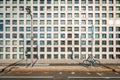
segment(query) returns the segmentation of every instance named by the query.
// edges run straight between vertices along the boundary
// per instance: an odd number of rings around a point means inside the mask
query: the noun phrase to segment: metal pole
[[[24,48],[23,59],[26,59],[26,38],[25,37],[27,36],[23,35],[24,36],[23,41],[24,39],[24,46],[23,44]]]
[[[33,19],[32,14],[29,6],[28,8],[27,6],[26,10],[29,15],[30,15],[31,19],[31,68],[33,65],[33,37],[34,39],[33,34]]]
[[[91,38],[92,42],[92,46],[91,57],[93,60],[93,53],[94,49],[93,51],[94,47],[94,26],[92,24],[92,40]]]
[[[25,65],[27,68],[27,55],[28,57],[27,51],[25,51],[26,61],[26,65]]]
[[[31,68],[33,65],[33,37],[34,39],[33,34],[33,19],[32,14],[30,14],[31,18]]]
[[[27,66],[27,56],[26,58],[26,68]]]
[[[81,47],[82,47],[81,43],[82,39],[80,35],[80,58],[82,61],[82,52]]]
[[[94,47],[93,49],[94,42],[93,44],[94,40],[94,26],[92,24],[92,32],[91,43],[92,41],[91,47],[92,51],[91,49],[91,60],[93,60],[93,51]],[[93,63],[94,62],[91,62],[91,68]]]
[[[71,59],[73,59],[73,50],[70,51],[72,52]]]

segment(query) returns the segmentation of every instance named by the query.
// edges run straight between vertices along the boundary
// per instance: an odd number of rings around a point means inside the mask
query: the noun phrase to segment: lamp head
[[[25,8],[28,14],[32,14],[31,13],[30,7],[27,7]]]

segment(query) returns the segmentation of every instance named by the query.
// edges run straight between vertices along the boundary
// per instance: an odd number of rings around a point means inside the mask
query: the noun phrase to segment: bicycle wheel
[[[88,65],[89,63],[89,61],[85,60],[84,59],[83,64]]]
[[[94,64],[98,64],[96,65],[100,64],[100,61],[99,60],[94,60]]]

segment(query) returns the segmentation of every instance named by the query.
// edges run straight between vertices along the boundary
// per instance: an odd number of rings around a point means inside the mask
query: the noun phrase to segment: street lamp
[[[33,65],[33,37],[34,39],[33,34],[33,20],[32,13],[30,7],[27,7],[25,8],[27,12],[31,17],[31,68]]]
[[[82,36],[80,36],[80,59],[82,59],[82,49],[81,51],[82,43],[81,45],[82,41],[81,43],[82,39]]]
[[[93,51],[94,47],[94,25],[92,25],[92,29],[91,36],[91,42],[92,42],[91,47],[92,51],[91,49],[91,57],[93,60],[93,55],[94,49]]]
[[[71,48],[71,54],[72,52],[71,56],[71,59],[73,59],[73,50]]]

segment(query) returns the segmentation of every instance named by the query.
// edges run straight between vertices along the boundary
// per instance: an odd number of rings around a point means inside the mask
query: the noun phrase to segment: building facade
[[[25,58],[25,53],[26,51],[29,55],[29,59],[30,58],[31,50],[31,19],[30,15],[26,12],[25,8],[30,7],[33,17],[33,29],[34,41],[33,45],[34,49],[34,58],[43,59],[71,59],[71,55],[74,59],[80,59],[80,58],[84,59],[88,57],[91,53],[93,54],[95,58],[102,59],[120,59],[120,0],[0,0],[0,59],[20,59]]]

